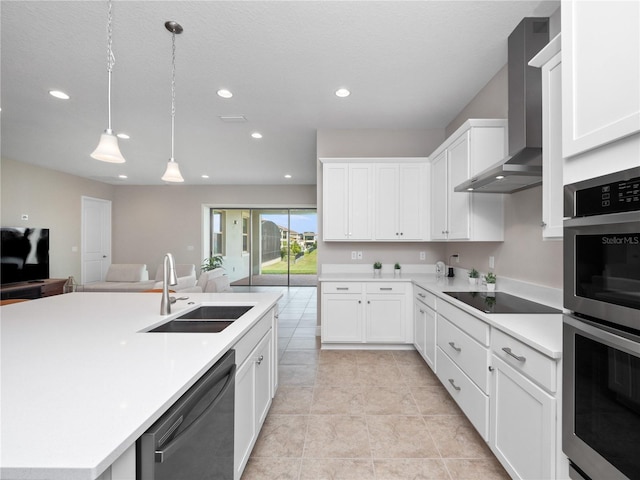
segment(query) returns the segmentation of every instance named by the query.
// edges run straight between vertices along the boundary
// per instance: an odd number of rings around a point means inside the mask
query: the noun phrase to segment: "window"
[[[215,210],[211,209],[211,256],[218,255],[225,255],[224,246],[223,226],[224,224],[224,212],[219,210]]]

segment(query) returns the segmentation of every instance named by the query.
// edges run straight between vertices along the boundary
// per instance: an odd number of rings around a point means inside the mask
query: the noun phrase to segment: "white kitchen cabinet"
[[[411,317],[407,310],[409,304],[408,295],[409,284],[404,282],[322,282],[322,309],[321,330],[323,343],[360,344],[401,344],[414,342]]]
[[[268,412],[271,405],[275,386],[273,372],[277,365],[277,346],[273,342],[272,333],[273,311],[266,315],[248,332],[238,342],[234,347],[236,351],[236,363],[238,367],[236,371],[235,391],[234,434],[234,480],[240,479]]]
[[[562,238],[563,234],[563,168],[562,145],[562,69],[561,38],[559,34],[529,62],[530,65],[541,68],[542,82],[542,125],[543,131],[542,140],[543,144],[542,157],[543,164],[542,201],[542,235],[544,239]]]
[[[375,239],[379,241],[383,240],[398,241],[415,241],[428,239],[428,213],[427,208],[428,192],[425,187],[428,183],[427,172],[427,165],[423,162],[418,163],[384,163],[375,165]]]
[[[560,426],[557,409],[558,402],[554,393],[557,389],[557,362],[495,328],[492,333],[491,350],[492,387],[490,399],[491,424],[490,447],[512,477],[518,479],[549,479],[564,478],[564,474],[558,464],[562,460],[559,446]]]
[[[569,157],[609,143],[640,131],[640,42],[638,36],[640,29],[640,3],[636,1],[582,1],[572,0],[562,2],[562,19],[563,45],[562,52],[563,74],[563,156]]]
[[[506,120],[468,120],[435,151],[430,158],[431,168],[431,240],[504,241],[504,213],[503,194],[484,194],[461,192],[455,192],[454,188],[470,178],[475,174],[502,160],[506,155]]]
[[[420,287],[414,286],[414,346],[421,355],[432,370],[436,371],[435,353],[436,345],[436,301],[434,295]]]
[[[355,162],[353,163],[323,163],[323,240],[328,241],[373,241],[373,164]]]

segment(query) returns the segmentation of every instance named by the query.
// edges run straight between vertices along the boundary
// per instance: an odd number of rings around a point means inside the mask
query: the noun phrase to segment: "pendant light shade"
[[[98,145],[95,150],[91,153],[91,157],[98,160],[111,163],[125,163],[125,160],[120,151],[117,138],[110,130],[106,130],[102,134]]]
[[[108,84],[107,100],[108,106],[108,124],[107,128],[102,134],[100,138],[99,143],[95,150],[91,153],[91,157],[98,160],[111,163],[125,163],[125,160],[120,151],[117,138],[113,133],[111,126],[111,86],[112,72],[115,60],[112,50],[112,2],[109,0],[108,5],[107,40],[107,56]]]
[[[161,178],[162,181],[180,183],[185,181],[180,172],[178,163],[174,160],[175,116],[175,57],[175,35],[183,32],[183,29],[181,25],[174,21],[167,21],[165,24],[165,28],[172,33],[172,73],[171,90],[172,94],[171,103],[171,156],[164,174]]]
[[[182,176],[180,172],[178,163],[172,158],[167,164],[167,167],[164,174],[161,178],[163,181],[170,182],[174,182],[179,183],[184,182],[184,178]]]

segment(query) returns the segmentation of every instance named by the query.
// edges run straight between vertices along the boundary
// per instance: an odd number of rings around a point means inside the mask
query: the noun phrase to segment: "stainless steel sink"
[[[220,332],[230,325],[236,320],[253,308],[253,306],[201,306],[151,330],[148,332],[161,332],[165,333],[170,332],[197,333],[215,333]]]

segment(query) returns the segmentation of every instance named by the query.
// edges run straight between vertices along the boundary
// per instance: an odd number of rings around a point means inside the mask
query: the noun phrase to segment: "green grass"
[[[300,274],[317,274],[317,248],[313,252],[306,254],[296,263],[292,263],[290,273],[291,275]],[[288,266],[286,261],[281,261],[271,265],[262,269],[262,274],[286,274],[287,272]]]

